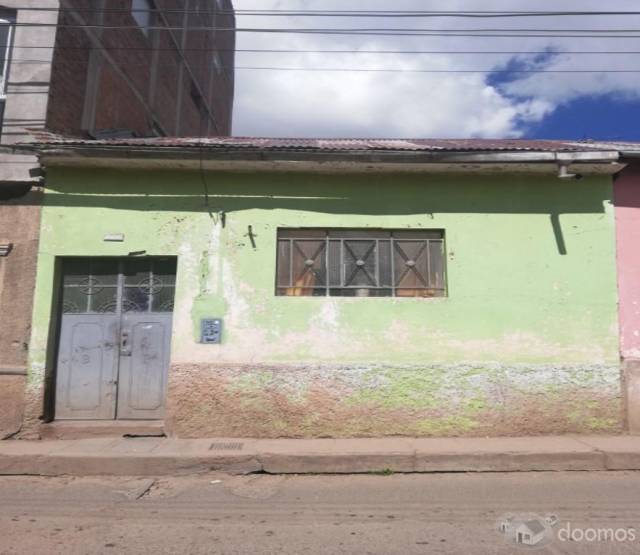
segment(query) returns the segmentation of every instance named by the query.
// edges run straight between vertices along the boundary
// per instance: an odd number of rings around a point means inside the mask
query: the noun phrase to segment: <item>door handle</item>
[[[132,355],[129,336],[129,330],[123,330],[121,333],[120,356],[131,356]]]

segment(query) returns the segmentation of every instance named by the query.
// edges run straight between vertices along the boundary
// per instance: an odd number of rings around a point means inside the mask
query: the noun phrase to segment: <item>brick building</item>
[[[231,0],[0,0],[0,124],[2,149],[0,153],[0,438],[13,434],[19,426],[28,347],[40,217],[40,177],[36,157],[12,153],[9,145],[30,140],[32,129],[44,129],[70,136],[90,138],[105,136],[214,136],[231,134],[234,81],[235,18]]]
[[[108,4],[104,1],[72,0],[71,4],[78,9],[61,11],[54,50],[49,98],[46,119],[48,129],[64,135],[74,135],[116,129],[130,131],[139,136],[230,135],[233,92],[234,33],[199,29],[234,28],[231,0],[160,0],[155,2],[155,12],[151,0],[111,0]]]

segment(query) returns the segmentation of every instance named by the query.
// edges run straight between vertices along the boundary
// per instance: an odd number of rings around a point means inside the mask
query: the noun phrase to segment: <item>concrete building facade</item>
[[[42,176],[35,155],[10,153],[9,147],[32,139],[34,131],[47,130],[84,138],[105,135],[144,136],[178,135],[203,136],[230,134],[233,97],[234,35],[232,31],[216,32],[216,28],[233,29],[235,22],[231,0],[180,0],[172,1],[126,0],[89,2],[84,0],[7,0],[0,3],[0,42],[4,48],[0,97],[1,126],[0,183],[0,383],[0,438],[14,433],[21,415],[14,410],[23,403],[14,402],[26,374],[38,238]]]
[[[106,420],[158,418],[169,435],[181,437],[249,437],[468,436],[623,432],[638,401],[620,380],[616,239],[613,176],[625,167],[617,145],[503,141],[314,141],[210,139],[204,152],[199,139],[142,141],[56,141],[39,147],[47,175],[29,365],[28,408],[23,431],[34,436],[55,420],[83,421],[95,414]],[[100,360],[83,355],[97,346],[106,353]],[[581,181],[558,177],[580,173]],[[93,376],[81,384],[74,376]]]

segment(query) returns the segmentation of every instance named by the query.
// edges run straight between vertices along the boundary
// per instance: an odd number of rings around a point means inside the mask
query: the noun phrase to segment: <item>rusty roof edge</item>
[[[611,163],[619,160],[622,152],[613,148],[593,149],[578,151],[559,149],[554,150],[488,149],[433,150],[345,149],[340,150],[271,148],[224,146],[218,145],[214,148],[203,148],[197,145],[173,145],[169,146],[96,144],[87,143],[38,143],[20,144],[8,148],[14,153],[36,153],[43,159],[58,159],[58,165],[63,165],[63,159],[95,157],[119,159],[148,159],[179,160],[189,156],[209,160],[292,161],[321,162],[325,163],[345,161],[368,163],[374,162],[431,162],[444,161],[450,163],[551,163],[572,162]]]

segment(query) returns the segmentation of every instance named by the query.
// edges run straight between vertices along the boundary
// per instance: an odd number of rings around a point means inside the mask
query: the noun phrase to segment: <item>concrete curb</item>
[[[412,439],[408,438],[333,440],[181,440],[154,438],[98,439],[63,441],[0,441],[0,475],[149,476],[184,475],[217,471],[235,474],[262,472],[277,474],[320,474],[377,473],[570,471],[640,470],[640,440],[630,436],[606,437],[564,437],[538,438],[450,439]]]

